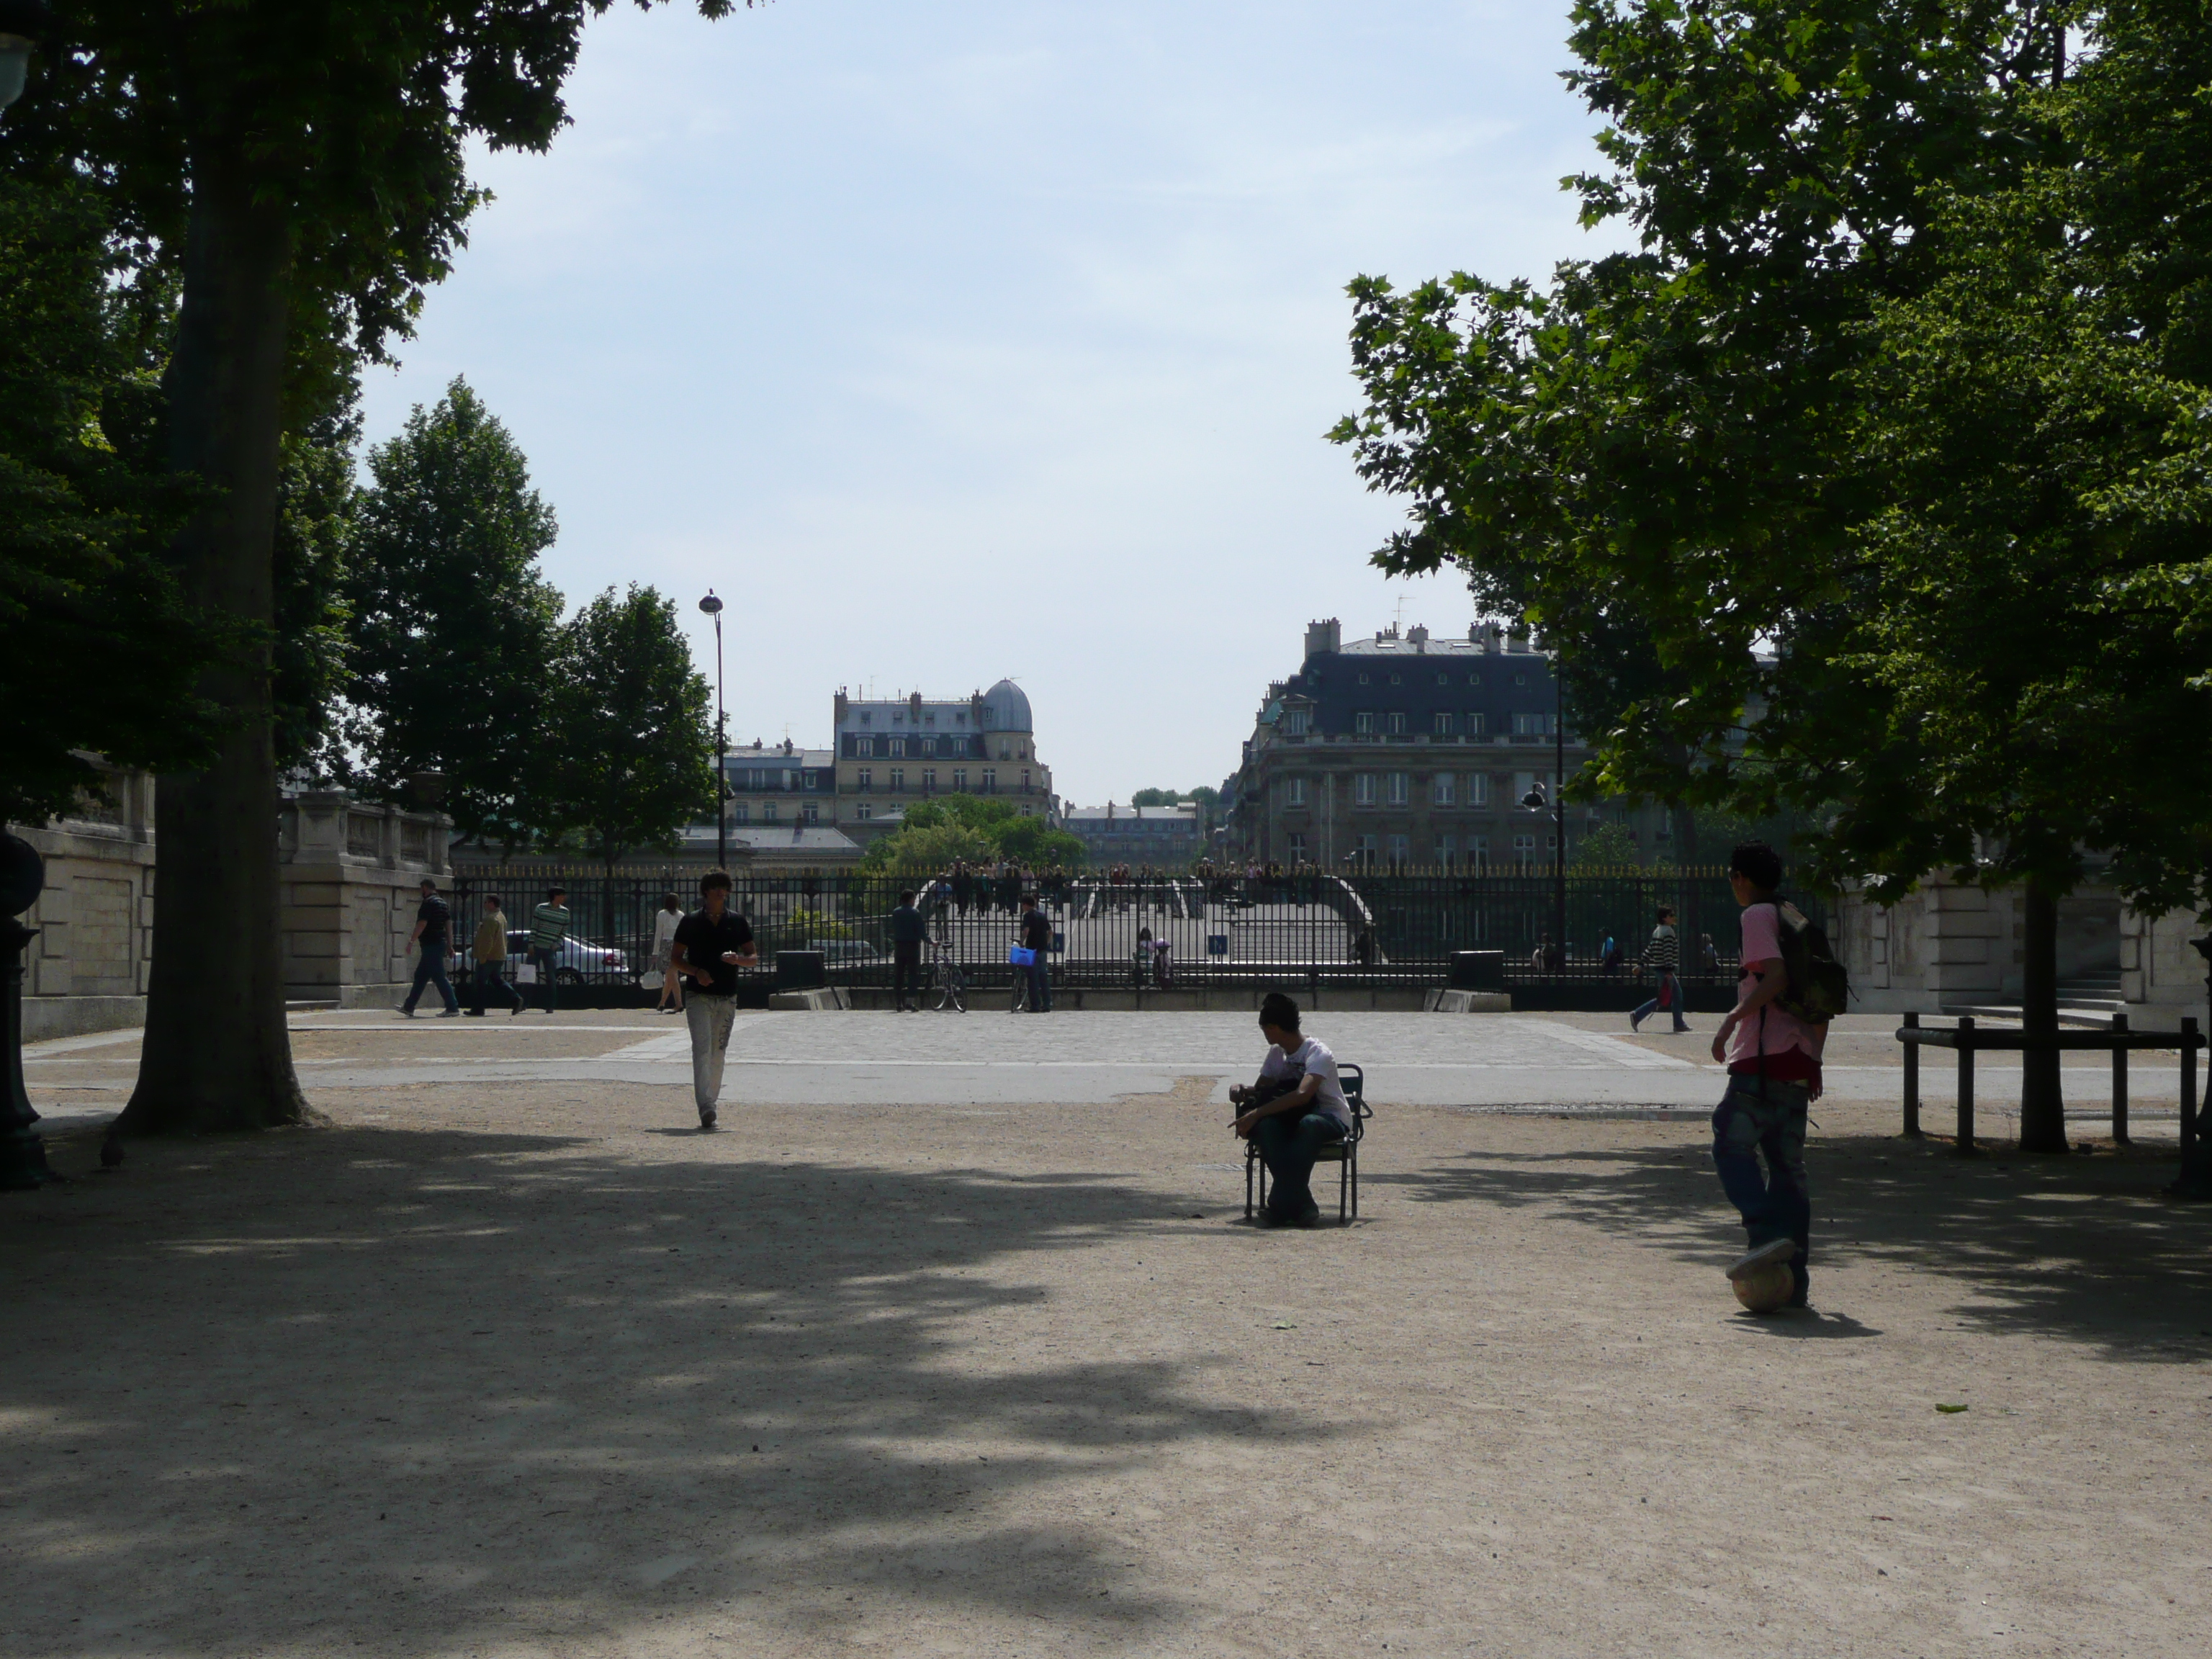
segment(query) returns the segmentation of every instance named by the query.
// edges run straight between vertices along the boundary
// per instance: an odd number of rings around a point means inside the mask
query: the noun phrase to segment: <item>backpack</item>
[[[1785,991],[1771,1005],[1807,1024],[1824,1024],[1846,1011],[1850,993],[1848,971],[1835,956],[1823,929],[1791,903],[1777,899],[1778,934],[1788,982]]]

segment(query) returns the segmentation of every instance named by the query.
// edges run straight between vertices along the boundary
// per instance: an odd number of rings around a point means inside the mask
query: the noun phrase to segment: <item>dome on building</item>
[[[985,729],[1006,732],[1033,732],[1033,722],[1030,702],[1022,690],[1009,679],[1001,679],[981,696]]]

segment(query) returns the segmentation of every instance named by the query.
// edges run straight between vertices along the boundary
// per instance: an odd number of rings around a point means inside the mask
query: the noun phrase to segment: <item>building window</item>
[[[1354,850],[1358,862],[1364,866],[1371,867],[1376,861],[1376,836],[1371,834],[1364,834],[1358,837]]]
[[[1526,686],[1528,683],[1528,676],[1524,673],[1516,673],[1515,679],[1516,686]]]
[[[1395,737],[1406,735],[1407,732],[1407,716],[1404,712],[1395,711],[1389,714],[1386,718],[1387,734]]]
[[[1392,807],[1402,807],[1409,803],[1409,775],[1403,772],[1394,772],[1386,775],[1386,803]]]
[[[857,821],[867,821],[872,817],[872,807],[870,803],[861,802],[855,805],[853,814]]]
[[[817,770],[808,770],[803,773],[803,787],[810,791],[820,788],[820,773]]]
[[[906,752],[906,740],[902,738],[895,737],[887,740],[887,752],[889,757],[894,758],[902,758]]]
[[[1372,806],[1376,803],[1376,775],[1370,774],[1358,774],[1354,776],[1353,800],[1356,806]]]
[[[1452,713],[1438,711],[1432,714],[1432,735],[1447,738],[1454,734],[1455,726],[1455,716]]]
[[[1290,860],[1294,864],[1302,864],[1307,860],[1307,848],[1305,838],[1303,834],[1292,833],[1287,836],[1287,851]]]
[[[1432,777],[1431,792],[1432,805],[1440,807],[1449,807],[1455,805],[1455,775],[1448,773],[1437,773]]]
[[[1490,775],[1480,773],[1469,775],[1468,781],[1468,805],[1476,807],[1486,807],[1491,801]]]
[[[1470,712],[1466,717],[1466,734],[1471,738],[1480,738],[1487,734],[1486,715],[1480,712]]]
[[[802,811],[804,822],[810,824],[818,823],[820,809],[818,802],[808,801],[803,804]]]
[[[1366,685],[1370,683],[1369,672],[1361,670],[1357,676],[1357,683],[1360,685]]]
[[[1389,837],[1389,860],[1393,868],[1401,868],[1410,862],[1410,847],[1408,836],[1401,835],[1393,835]]]
[[[905,776],[904,769],[901,767],[890,768],[889,776],[890,791],[895,793],[903,793],[905,787]]]
[[[1436,838],[1434,848],[1435,863],[1439,869],[1449,870],[1454,866],[1455,854],[1455,838],[1449,835],[1441,835]]]
[[[925,793],[934,793],[937,785],[937,773],[934,768],[925,768],[922,772],[922,787]]]
[[[968,775],[966,768],[954,768],[952,774],[952,787],[956,792],[965,793],[968,787]]]
[[[1353,718],[1353,728],[1355,735],[1373,735],[1376,730],[1375,716],[1372,712],[1355,712]]]
[[[1534,839],[1533,836],[1522,835],[1513,837],[1513,848],[1516,863],[1525,867],[1533,864],[1534,858]]]
[[[1519,737],[1538,736],[1544,735],[1544,720],[1543,715],[1524,712],[1513,714],[1513,735]]]
[[[773,800],[769,800],[763,803],[762,819],[764,823],[776,823],[779,820],[778,804]]]
[[[1307,805],[1306,780],[1304,776],[1292,776],[1287,781],[1287,791],[1286,804],[1292,808],[1303,808]]]
[[[996,793],[996,774],[995,768],[983,768],[981,781],[981,792],[987,793]]]
[[[863,768],[858,771],[856,780],[856,788],[863,793],[872,789],[872,774],[871,769]]]
[[[1444,687],[1449,685],[1449,678],[1448,674],[1440,672],[1437,676],[1436,682],[1438,687]]]
[[[1287,712],[1285,717],[1285,729],[1287,736],[1304,737],[1309,734],[1310,721],[1310,711],[1304,709],[1295,709]]]
[[[872,758],[874,751],[872,737],[862,736],[856,739],[855,750],[857,757],[863,758]]]
[[[749,804],[743,801],[731,803],[730,811],[730,822],[737,825],[744,825],[749,823]]]
[[[863,710],[860,716],[860,723],[864,725],[871,724],[872,720],[872,714],[868,711]]]

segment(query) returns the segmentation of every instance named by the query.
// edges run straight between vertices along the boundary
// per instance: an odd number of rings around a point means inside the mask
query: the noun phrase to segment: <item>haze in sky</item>
[[[725,597],[732,739],[827,743],[834,691],[960,696],[1011,675],[1032,699],[1041,754],[1072,804],[1222,781],[1270,681],[1296,672],[1308,619],[1337,616],[1349,636],[1395,621],[1464,630],[1473,611],[1457,581],[1390,582],[1364,562],[1403,510],[1366,492],[1325,431],[1358,404],[1346,344],[1348,278],[1384,273],[1401,286],[1460,267],[1502,281],[1617,245],[1579,230],[1561,176],[1595,167],[1597,121],[1562,86],[1568,0],[1405,0],[1361,7],[1308,0],[981,0],[957,9],[874,0],[789,0],[708,25],[680,3],[644,15],[623,6],[590,27],[568,95],[574,123],[544,155],[479,155],[477,176],[496,192],[395,371],[371,373],[365,408],[372,441],[464,374],[517,436],[562,528],[546,568],[574,605],[609,584],[648,583],[680,598],[710,676],[712,637],[692,603],[710,586]]]

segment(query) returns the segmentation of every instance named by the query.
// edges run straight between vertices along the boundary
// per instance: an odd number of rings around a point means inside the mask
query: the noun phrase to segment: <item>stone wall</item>
[[[2188,910],[2150,917],[2130,910],[2124,913],[2121,927],[2121,967],[2124,993],[2128,1002],[2203,1014],[2208,1003],[2207,964],[2189,942],[2212,930]]]
[[[1837,909],[1838,951],[1852,976],[1854,1012],[1940,1012],[1946,1005],[2015,1003],[2022,993],[2025,925],[2021,896],[2017,889],[1990,890],[1931,878],[1893,906],[1884,908],[1856,892],[1845,893]],[[2061,981],[2079,975],[2123,968],[2123,906],[2112,889],[2094,885],[2078,890],[2059,903],[2058,973]]]
[[[293,1000],[352,1006],[397,1006],[411,978],[413,963],[405,946],[424,875],[447,882],[449,821],[441,816],[353,800],[341,791],[289,796],[280,806],[281,914],[288,994]],[[9,826],[38,849],[46,864],[44,890],[24,923],[39,931],[26,957],[25,1037],[33,1041],[142,1024],[153,939],[155,867],[154,781],[148,774],[106,773],[104,787],[72,814],[42,826]]]

